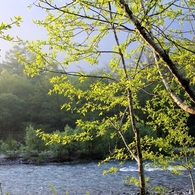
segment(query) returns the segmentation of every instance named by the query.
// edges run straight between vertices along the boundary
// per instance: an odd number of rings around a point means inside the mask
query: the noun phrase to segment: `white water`
[[[135,172],[139,170],[137,170],[137,166],[138,165],[135,164],[131,165],[127,167],[123,167],[119,169],[119,171],[124,172]],[[151,163],[146,163],[144,169],[146,171],[164,171],[163,169],[158,167],[154,167]],[[180,166],[179,165],[176,169],[179,171],[186,171],[186,169],[184,167]],[[166,170],[170,171],[174,170],[174,167],[173,166],[169,166]]]

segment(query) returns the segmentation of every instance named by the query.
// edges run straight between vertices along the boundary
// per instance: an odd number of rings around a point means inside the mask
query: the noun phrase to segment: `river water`
[[[136,176],[138,175],[136,162],[130,161],[127,162],[121,166],[118,162],[111,162],[98,166],[98,162],[94,161],[92,162],[74,163],[54,164],[40,165],[42,166],[20,164],[16,165],[0,165],[0,179],[3,195],[9,192],[9,195],[52,195],[52,191],[50,185],[54,188],[56,195],[84,195],[88,194],[93,195],[107,195],[114,194],[112,195],[127,194],[135,194],[138,192],[138,188],[133,185],[128,185],[124,184],[123,180],[128,176]],[[146,167],[145,172],[145,176],[150,178],[149,186],[163,185],[161,186],[168,187],[177,191],[185,191],[191,189],[190,180],[188,174],[184,170],[182,176],[178,176],[170,174],[169,171],[167,172],[154,168]],[[102,174],[103,170],[107,169],[112,166],[118,167],[120,171],[113,173],[104,175]]]

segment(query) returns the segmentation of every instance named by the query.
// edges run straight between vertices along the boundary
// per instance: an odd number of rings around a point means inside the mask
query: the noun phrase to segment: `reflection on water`
[[[121,166],[115,162],[111,162],[105,165],[97,166],[98,162],[76,163],[69,163],[57,165],[53,164],[46,165],[42,166],[28,165],[0,165],[0,180],[4,194],[7,190],[10,195],[48,195],[52,194],[51,190],[48,185],[53,185],[57,195],[65,195],[67,191],[69,195],[85,195],[87,191],[90,194],[94,195],[121,194],[127,193],[131,194],[138,191],[138,188],[132,185],[128,186],[124,185],[123,181],[126,176],[137,176],[138,172],[137,173],[136,163],[130,161]],[[178,176],[172,175],[167,172],[149,167],[146,167],[145,176],[151,178],[150,183],[151,186],[159,185],[163,185],[166,187],[174,188],[180,190],[185,189],[191,189],[189,177],[185,171],[183,176]],[[111,166],[117,166],[120,170],[119,172],[106,175],[102,175],[103,170],[107,169]]]

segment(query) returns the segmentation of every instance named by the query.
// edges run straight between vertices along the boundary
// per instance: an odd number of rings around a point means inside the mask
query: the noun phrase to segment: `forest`
[[[30,9],[34,7],[42,9],[46,15],[44,19],[32,20],[36,25],[45,29],[47,33],[47,38],[34,41],[28,40],[24,42],[19,37],[2,36],[3,39],[17,42],[13,49],[7,52],[5,58],[0,67],[1,72],[0,83],[1,112],[0,122],[1,148],[5,151],[11,151],[10,146],[16,144],[29,154],[33,151],[41,155],[40,151],[53,151],[59,160],[69,160],[75,157],[84,158],[88,157],[101,159],[103,163],[113,159],[121,161],[132,159],[137,162],[138,178],[131,178],[130,182],[139,183],[140,195],[147,195],[146,188],[147,179],[144,174],[144,161],[149,160],[159,167],[166,170],[170,165],[175,166],[175,174],[178,165],[187,168],[192,185],[193,193],[195,195],[195,188],[193,176],[195,147],[195,85],[194,64],[195,60],[194,35],[195,2],[191,0],[153,1],[145,1],[141,0],[130,2],[122,0],[115,1],[105,0],[96,0],[89,2],[81,0],[55,3],[55,1],[40,0],[31,4]],[[21,22],[21,17],[17,16],[10,25],[2,23],[0,31],[5,31],[9,28],[13,28]],[[68,67],[77,63],[84,69],[69,72]],[[89,72],[84,68],[89,65],[96,67],[93,71]],[[106,55],[107,63],[103,66],[102,61]]]

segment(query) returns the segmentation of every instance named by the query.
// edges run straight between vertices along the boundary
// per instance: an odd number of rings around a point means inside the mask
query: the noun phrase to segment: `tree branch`
[[[127,3],[123,0],[119,0],[119,1],[121,8],[125,11],[129,18],[132,22],[141,36],[159,56],[166,64],[169,69],[178,82],[189,96],[192,101],[195,102],[195,92],[190,85],[190,80],[186,78],[178,71],[177,64],[173,62],[169,55],[159,44],[154,41],[155,40],[147,31],[141,24],[130,9]]]
[[[170,87],[165,77],[161,71],[160,68],[158,60],[154,52],[154,57],[156,65],[158,69],[158,71],[162,79],[162,81],[166,89],[172,98],[175,103],[182,109],[187,112],[191,114],[195,114],[195,107],[192,107],[184,103],[180,98],[180,97],[173,92],[172,91],[170,88]]]

